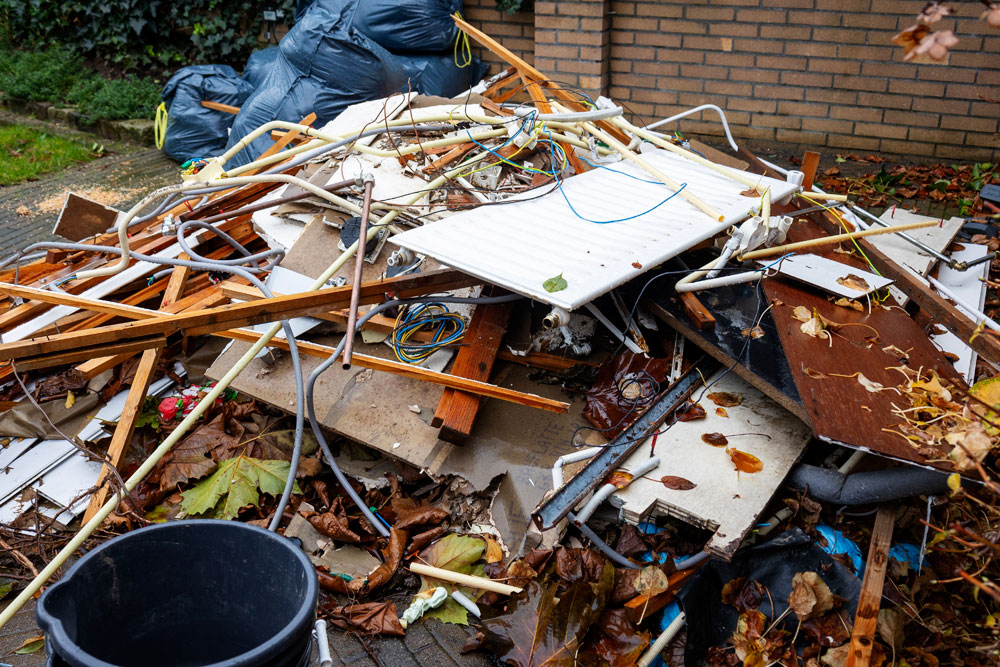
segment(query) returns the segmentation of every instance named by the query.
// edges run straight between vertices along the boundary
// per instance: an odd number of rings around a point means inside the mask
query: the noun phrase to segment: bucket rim
[[[300,640],[301,634],[293,632],[299,625],[308,625],[314,615],[318,599],[318,582],[313,564],[302,550],[284,536],[257,526],[240,522],[214,519],[188,519],[147,526],[116,537],[90,551],[79,559],[60,580],[46,589],[39,598],[36,607],[36,618],[48,641],[51,635],[51,644],[64,650],[71,646],[73,651],[66,653],[60,652],[60,658],[74,667],[121,667],[99,659],[81,648],[70,639],[61,620],[49,612],[45,606],[45,600],[54,591],[71,584],[71,577],[91,559],[100,557],[101,553],[115,545],[149,532],[181,529],[190,526],[224,527],[228,529],[247,530],[288,548],[308,574],[304,596],[309,603],[302,606],[287,623],[264,642],[253,649],[218,662],[206,664],[201,667],[236,667],[252,665],[254,661],[277,650],[288,650],[288,645]],[[79,661],[83,656],[87,659],[87,663]]]

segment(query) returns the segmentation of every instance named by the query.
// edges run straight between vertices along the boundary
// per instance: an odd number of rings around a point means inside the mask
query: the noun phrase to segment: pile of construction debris
[[[319,615],[341,630],[400,635],[422,616],[477,626],[474,645],[510,664],[652,664],[665,650],[692,664],[904,664],[993,664],[997,623],[995,461],[999,436],[993,368],[1000,360],[1000,325],[982,312],[993,253],[984,245],[958,240],[966,219],[936,220],[894,210],[877,218],[842,196],[812,188],[818,157],[808,153],[801,171],[785,172],[742,149],[736,157],[693,141],[682,145],[628,122],[613,100],[587,98],[550,80],[459,19],[461,30],[511,63],[507,70],[454,100],[404,94],[354,105],[319,130],[303,123],[269,122],[217,157],[191,161],[180,184],[152,193],[126,213],[71,197],[56,230],[70,241],[29,247],[2,266],[0,464],[0,511],[8,572],[21,593],[0,616],[0,626],[81,546],[154,522],[206,517],[250,522],[301,540],[323,587]],[[228,159],[268,135],[274,145],[244,166],[227,170]],[[955,601],[972,585],[980,602]]]

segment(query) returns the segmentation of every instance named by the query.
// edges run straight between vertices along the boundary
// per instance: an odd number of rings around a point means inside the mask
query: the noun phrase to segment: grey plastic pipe
[[[877,471],[853,473],[845,475],[837,471],[806,464],[799,464],[793,468],[785,482],[794,488],[806,489],[809,495],[821,501],[843,505],[855,505],[881,503],[921,495],[936,495],[947,493],[947,473],[911,465]]]

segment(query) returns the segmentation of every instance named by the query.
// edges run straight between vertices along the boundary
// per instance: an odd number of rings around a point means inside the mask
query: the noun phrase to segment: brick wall
[[[724,108],[735,136],[758,143],[781,142],[844,152],[871,150],[924,157],[1000,161],[999,104],[987,100],[1000,100],[1000,33],[977,19],[982,6],[974,2],[951,3],[961,16],[943,20],[936,28],[954,30],[961,40],[945,64],[906,63],[889,38],[912,23],[924,0],[558,0],[554,2],[536,0],[534,14],[522,11],[512,17],[496,11],[493,0],[474,0],[465,4],[470,20],[555,79],[609,95],[647,122],[708,102]],[[721,136],[716,115],[707,113],[679,122],[679,130]]]

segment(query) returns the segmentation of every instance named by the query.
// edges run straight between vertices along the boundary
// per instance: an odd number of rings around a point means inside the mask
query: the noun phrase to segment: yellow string
[[[166,135],[166,130],[168,119],[168,114],[165,102],[161,102],[156,111],[154,125],[154,140],[155,146],[159,151],[163,147]]]
[[[884,277],[878,270],[864,252],[853,236],[851,229],[841,215],[831,208],[801,193],[797,193],[798,196],[806,200],[828,212],[840,223],[846,233],[850,235],[850,240],[856,249],[874,273],[881,277]],[[887,289],[885,296],[877,297],[878,302],[884,302],[890,295]]]
[[[458,68],[465,68],[472,64],[472,57],[471,48],[468,36],[463,30],[459,29],[455,40],[453,57],[455,63]],[[459,11],[452,15],[460,19],[464,18]],[[462,61],[459,61],[460,50]]]

